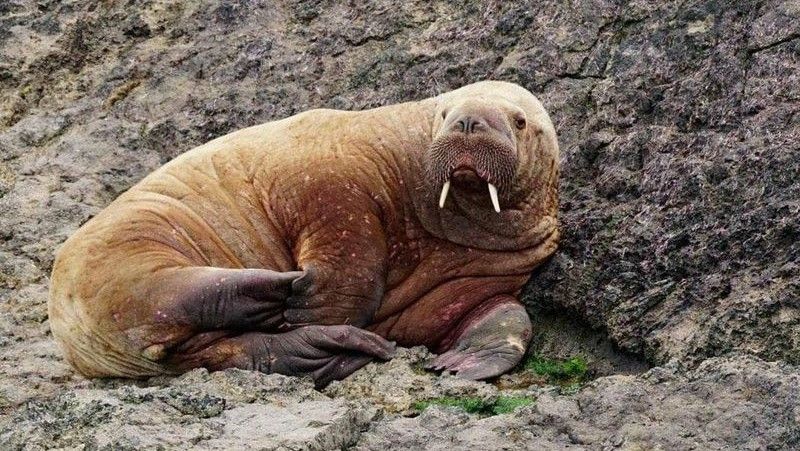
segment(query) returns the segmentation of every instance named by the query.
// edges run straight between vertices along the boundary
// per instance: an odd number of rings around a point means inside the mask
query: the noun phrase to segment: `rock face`
[[[418,447],[549,448],[800,448],[798,369],[800,355],[800,7],[797,2],[669,1],[405,2],[272,1],[106,2],[7,0],[0,7],[0,448],[73,447],[241,447],[309,449]],[[410,407],[420,398],[446,396],[498,397],[497,386],[420,373],[414,365],[425,356],[422,350],[404,351],[396,362],[370,366],[319,394],[303,381],[241,372],[192,373],[173,380],[99,382],[84,380],[63,363],[46,324],[47,279],[56,247],[73,231],[148,172],[186,150],[227,132],[316,107],[360,109],[430,96],[486,77],[518,82],[537,94],[551,113],[562,146],[562,247],[558,254],[535,274],[524,295],[537,327],[533,350],[549,355],[586,354],[597,379],[573,395],[534,386],[521,390],[538,401],[513,413],[486,418],[436,406],[413,418]]]
[[[694,361],[740,349],[767,358],[800,363],[800,203],[800,154],[800,119],[797,115],[800,76],[799,10],[796,2],[773,2],[756,7],[747,2],[707,2],[651,7],[634,2],[599,31],[575,74],[544,85],[544,96],[555,115],[565,150],[563,212],[565,235],[561,254],[531,283],[531,301],[548,307],[572,309],[593,326],[605,328],[620,346],[658,364],[675,357]]]

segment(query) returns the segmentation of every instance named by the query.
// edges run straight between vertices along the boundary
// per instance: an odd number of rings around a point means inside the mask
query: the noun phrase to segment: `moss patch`
[[[535,400],[533,398],[520,396],[499,396],[492,407],[492,412],[495,414],[500,414],[511,413],[519,407],[521,407],[532,404]]]
[[[524,366],[526,370],[531,371],[546,378],[548,382],[566,388],[573,392],[586,380],[588,373],[588,363],[582,356],[575,356],[564,360],[548,359],[540,356],[534,355],[526,361]]]
[[[533,398],[518,396],[500,396],[493,402],[486,402],[479,398],[471,397],[458,398],[454,397],[443,397],[430,399],[416,402],[413,406],[414,409],[421,412],[433,405],[439,405],[459,408],[471,414],[489,415],[489,416],[513,412],[516,408],[531,404],[535,401]]]

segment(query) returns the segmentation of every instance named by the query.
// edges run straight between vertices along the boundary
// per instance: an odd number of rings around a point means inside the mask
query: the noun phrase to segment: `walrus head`
[[[466,193],[480,193],[489,197],[494,210],[500,213],[499,193],[510,192],[519,161],[517,145],[524,140],[527,126],[525,111],[509,102],[498,99],[487,100],[478,97],[465,99],[452,105],[445,106],[440,113],[441,125],[430,147],[426,160],[426,170],[436,186],[442,186],[438,207],[444,207],[451,186]]]
[[[540,102],[526,88],[510,83],[495,81],[485,81],[472,84],[430,99],[432,119],[428,144],[421,154],[421,177],[412,196],[418,216],[426,230],[438,237],[464,245],[489,249],[509,249],[523,247],[541,239],[543,231],[554,227],[557,208],[558,146],[554,129],[549,117]]]

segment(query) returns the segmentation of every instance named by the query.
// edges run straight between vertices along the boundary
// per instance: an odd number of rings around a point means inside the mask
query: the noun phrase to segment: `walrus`
[[[232,367],[271,373],[311,376],[319,386],[345,377],[374,359],[391,359],[396,346],[424,345],[436,354],[427,367],[478,380],[494,377],[516,366],[526,351],[532,333],[530,320],[518,297],[532,270],[556,250],[558,239],[557,216],[558,144],[551,120],[539,101],[527,90],[510,82],[484,81],[427,99],[361,111],[314,110],[233,132],[182,154],[145,177],[76,231],[58,250],[52,272],[49,302],[49,324],[67,359],[84,376],[138,378],[183,372],[200,366],[213,371]]]

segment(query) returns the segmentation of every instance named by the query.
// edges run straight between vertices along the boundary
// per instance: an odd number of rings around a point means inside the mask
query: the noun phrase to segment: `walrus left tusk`
[[[488,187],[491,200],[495,210],[498,213],[500,213],[500,208],[497,190],[496,186],[490,183],[488,183]]]
[[[450,185],[450,181],[448,179],[444,184],[442,190],[439,201],[439,207],[443,209],[449,189]]]

